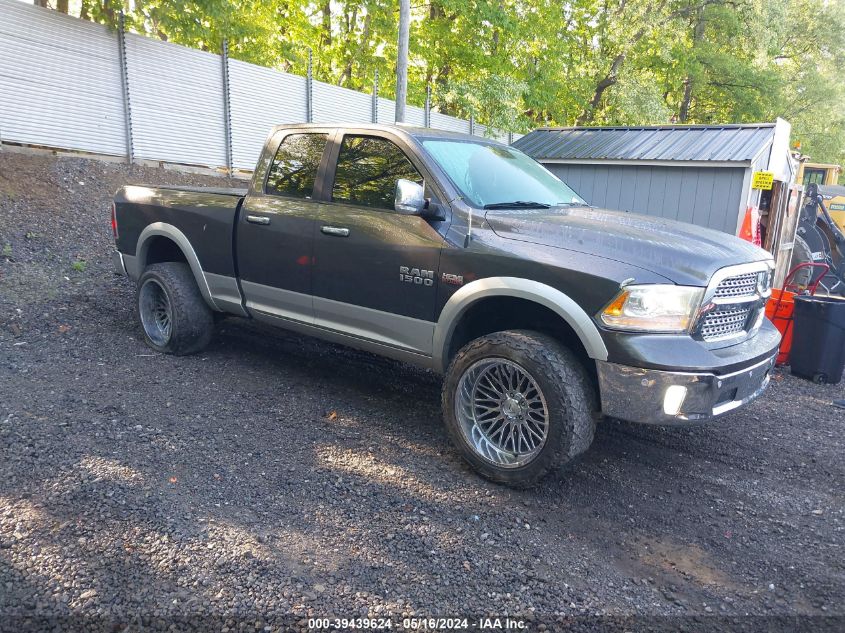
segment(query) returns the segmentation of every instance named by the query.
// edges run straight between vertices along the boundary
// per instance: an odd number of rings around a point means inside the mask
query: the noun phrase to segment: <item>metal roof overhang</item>
[[[780,127],[786,129],[779,121],[775,123],[736,125],[684,126],[539,128],[515,141],[514,146],[538,160],[567,159],[596,160],[727,162],[740,162],[755,158],[763,148],[770,147]]]
[[[689,167],[714,168],[738,168],[742,169],[751,168],[753,160],[734,161],[658,160],[624,159],[574,159],[570,158],[564,159],[540,158],[536,161],[545,165],[563,164],[582,165],[617,165],[640,166]]]

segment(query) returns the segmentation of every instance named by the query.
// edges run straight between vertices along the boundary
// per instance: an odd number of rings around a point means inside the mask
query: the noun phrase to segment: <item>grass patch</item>
[[[80,273],[85,272],[87,266],[87,262],[82,259],[78,259],[73,262],[71,266],[73,270]]]

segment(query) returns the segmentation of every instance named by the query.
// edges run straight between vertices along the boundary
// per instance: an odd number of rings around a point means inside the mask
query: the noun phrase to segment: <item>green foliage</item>
[[[845,2],[838,0],[488,0],[433,0],[413,6],[409,78],[409,102],[422,106],[429,85],[435,110],[476,120],[495,128],[522,132],[537,125],[695,123],[770,121],[779,115],[793,123],[793,136],[814,161],[845,163]],[[393,94],[398,4],[393,0],[136,0],[126,18],[130,30],[216,53],[226,37],[232,57],[300,74],[305,72],[309,47],[313,50],[314,78],[358,90],[371,91],[376,71],[380,78],[379,94],[389,97]],[[81,0],[82,17],[115,26],[122,0]]]
[[[446,110],[459,111],[465,116],[471,116],[477,121],[483,122],[488,126],[487,133],[492,137],[494,130],[505,130],[517,132],[528,132],[532,127],[531,121],[523,114],[522,97],[528,85],[503,76],[489,75],[477,79],[457,80],[448,80],[442,93],[441,103]]]
[[[83,273],[87,268],[87,262],[82,259],[78,259],[71,263],[72,269],[76,272]]]
[[[656,78],[649,73],[639,73],[622,75],[614,90],[609,95],[604,108],[597,117],[603,125],[641,125],[657,122],[661,123],[669,121],[673,113],[663,97]]]
[[[801,142],[801,151],[809,155],[814,162],[828,162],[845,164],[845,3],[840,1],[810,0],[801,3],[780,0],[769,7],[781,19],[772,24],[774,36],[767,56],[776,59],[771,71],[779,80],[777,93],[767,101],[765,115],[770,116],[779,115],[793,124],[793,139]]]

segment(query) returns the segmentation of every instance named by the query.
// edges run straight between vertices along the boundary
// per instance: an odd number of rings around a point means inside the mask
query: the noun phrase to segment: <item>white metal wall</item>
[[[14,0],[0,0],[0,140],[120,156],[129,152],[119,36],[103,26]],[[223,60],[222,56],[132,34],[125,34],[126,74],[133,158],[216,167],[227,166],[227,130]],[[231,161],[234,168],[252,169],[268,132],[273,125],[308,120],[306,78],[234,60],[228,60]],[[313,122],[372,122],[372,95],[313,80],[311,109]],[[433,128],[470,132],[469,122],[432,111],[429,122]],[[379,97],[377,101],[377,122],[388,123],[394,121],[395,101]],[[408,105],[405,118],[410,125],[425,126],[425,109]],[[475,125],[474,134],[484,135],[485,126]],[[499,140],[507,141],[507,135],[498,135]]]
[[[223,92],[223,70],[220,56],[128,33],[126,39],[129,90],[132,119],[132,136],[135,156],[144,159],[164,159],[172,162],[216,166],[226,165],[226,141]]]
[[[76,19],[50,10],[33,7],[14,0],[0,0],[0,140],[116,155],[127,155],[125,122],[117,36],[105,27]]]
[[[434,128],[459,132],[466,133],[470,133],[470,125],[468,121],[463,120],[447,115],[442,114],[438,112],[432,112],[430,116],[431,122],[431,126]]]
[[[313,107],[312,105],[313,121],[319,123],[338,123],[342,122],[361,123],[367,123],[372,121],[372,96],[366,94],[319,81],[312,81]]]
[[[395,121],[395,101],[381,97],[378,97],[378,106],[377,123],[389,123]]]
[[[306,78],[235,60],[229,60],[229,65],[233,167],[248,170],[254,168],[269,130],[275,125],[305,121],[307,117],[306,98]]]
[[[407,124],[421,127],[425,127],[425,112],[424,108],[408,105],[406,105],[405,120]]]

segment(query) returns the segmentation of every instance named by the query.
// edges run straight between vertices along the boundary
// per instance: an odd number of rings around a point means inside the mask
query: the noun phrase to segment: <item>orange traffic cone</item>
[[[746,211],[740,231],[739,237],[758,246],[762,246],[760,228],[760,214],[758,209],[752,206],[748,206]]]

